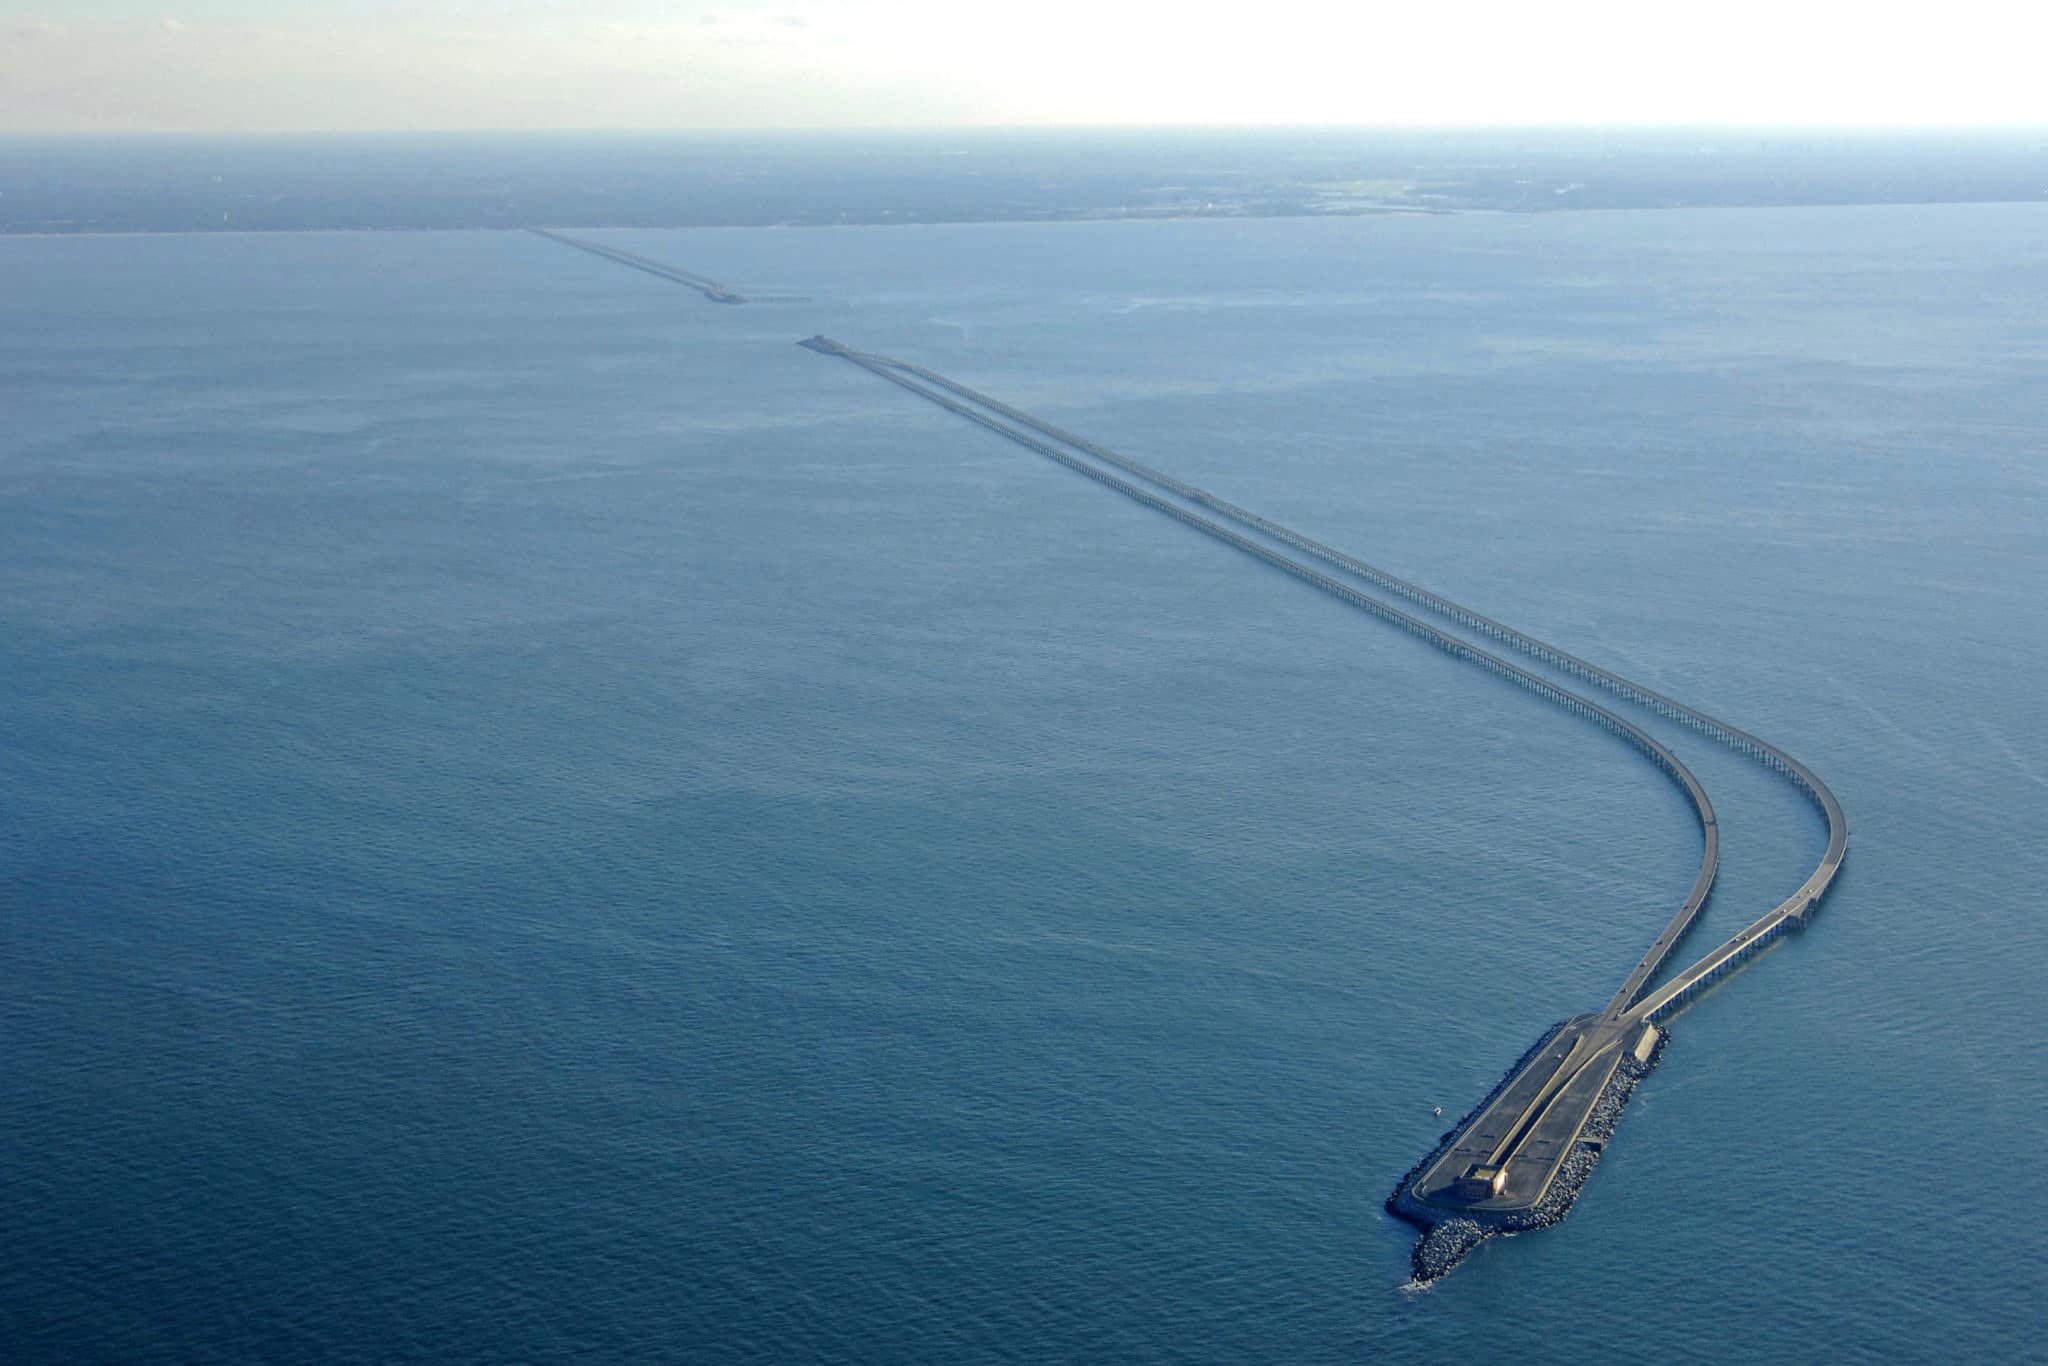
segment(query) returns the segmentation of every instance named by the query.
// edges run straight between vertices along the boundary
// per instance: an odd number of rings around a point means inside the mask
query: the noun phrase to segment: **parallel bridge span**
[[[1784,751],[1738,728],[1211,494],[911,362],[859,351],[820,335],[801,345],[837,357],[1176,519],[1604,727],[1637,749],[1688,795],[1702,829],[1703,861],[1686,899],[1601,1012],[1572,1018],[1557,1029],[1403,1183],[1388,1207],[1427,1226],[1460,1215],[1492,1229],[1536,1227],[1559,1216],[1586,1170],[1579,1165],[1551,1198],[1603,1098],[1624,1095],[1637,1073],[1623,1073],[1625,1060],[1651,1058],[1660,1022],[1806,917],[1835,878],[1847,849],[1848,827],[1839,803],[1819,777]],[[1789,898],[1654,991],[1643,994],[1703,906],[1718,867],[1719,833],[1712,807],[1696,778],[1668,748],[1617,713],[1272,548],[1110,472],[1109,466],[1541,661],[1729,745],[1787,779],[1823,816],[1829,837],[1819,865]]]
[[[907,360],[856,352],[832,342],[840,354],[890,379],[890,369],[912,375],[1043,435],[1070,446],[1350,573],[1457,623],[1724,743],[1784,777],[1822,815],[1828,837],[1820,863],[1790,897],[1647,997],[1637,1000],[1691,923],[1692,916],[1682,910],[1629,973],[1604,1011],[1609,1018],[1660,1019],[1677,1012],[1701,987],[1748,959],[1759,947],[1803,921],[1833,881],[1846,854],[1849,828],[1839,801],[1814,772],[1778,747],[1686,704],[1545,642],[1172,476]]]
[[[1231,507],[1179,481],[912,364],[856,350],[828,338],[815,337],[800,343],[810,349],[842,358],[945,409],[1074,470],[1412,634],[1459,659],[1470,662],[1610,731],[1634,748],[1677,785],[1693,809],[1702,837],[1702,857],[1693,883],[1675,915],[1653,943],[1639,970],[1646,976],[1660,964],[1694,921],[1712,889],[1719,862],[1719,827],[1710,799],[1692,772],[1665,745],[1619,714],[1489,651],[1441,631],[1409,613],[1115,475],[962,402],[962,398],[1220,511]],[[1253,521],[1252,513],[1225,512],[1241,521]],[[1258,518],[1259,530],[1274,526]],[[1306,540],[1288,532],[1289,541]]]

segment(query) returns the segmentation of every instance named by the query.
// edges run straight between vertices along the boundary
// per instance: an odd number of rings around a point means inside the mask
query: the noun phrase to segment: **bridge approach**
[[[710,301],[727,304],[741,304],[749,301],[746,297],[715,280],[688,270],[587,239],[572,236],[550,229],[534,227],[526,229],[533,234],[661,278],[696,289]]]
[[[1424,607],[1428,610],[1724,743],[1783,777],[1812,805],[1825,823],[1827,839],[1820,862],[1791,896],[1648,998],[1645,1011],[1630,1012],[1643,990],[1675,947],[1691,920],[1667,926],[1625,978],[1604,1012],[1617,1020],[1626,1012],[1649,1018],[1669,1014],[1699,986],[1728,967],[1730,953],[1738,963],[1757,947],[1758,937],[1774,937],[1790,921],[1799,921],[1817,905],[1846,856],[1849,828],[1839,801],[1813,771],[1778,747],[1688,705],[1491,618],[1145,464],[972,389],[913,362],[841,348],[856,363],[909,374],[1134,475]]]
[[[860,351],[822,336],[801,344],[840,358],[1250,554],[1600,724],[1622,737],[1687,791],[1700,823],[1704,851],[1701,868],[1684,902],[1635,964],[1603,1011],[1574,1018],[1512,1074],[1412,1182],[1405,1194],[1439,1211],[1514,1218],[1540,1205],[1626,1055],[1647,1058],[1661,1020],[1807,916],[1832,881],[1846,851],[1848,829],[1839,804],[1818,776],[1780,749],[1704,713],[1198,488],[912,362]],[[1730,745],[1786,778],[1813,804],[1827,824],[1828,840],[1820,863],[1792,896],[1645,997],[1643,992],[1692,924],[1710,891],[1718,858],[1718,831],[1711,805],[1695,779],[1670,750],[1617,714],[1271,548],[1103,469],[1104,464],[1424,608]]]

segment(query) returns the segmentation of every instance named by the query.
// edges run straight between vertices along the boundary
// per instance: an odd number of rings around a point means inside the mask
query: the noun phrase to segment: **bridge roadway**
[[[817,336],[801,344],[858,366],[1270,563],[1604,725],[1626,739],[1689,792],[1700,820],[1705,856],[1691,892],[1600,1013],[1575,1017],[1517,1070],[1412,1185],[1409,1194],[1426,1205],[1472,1213],[1517,1214],[1540,1204],[1627,1051],[1646,1055],[1657,1035],[1652,1022],[1674,1013],[1703,987],[1803,920],[1832,881],[1846,851],[1848,828],[1839,804],[1818,776],[1778,748],[1706,714],[1143,464],[910,362],[857,350]],[[1710,804],[1689,771],[1661,744],[1613,713],[1272,550],[1149,493],[1027,434],[1028,430],[1073,448],[1491,637],[1729,744],[1783,775],[1816,806],[1829,828],[1822,862],[1791,897],[1645,998],[1639,995],[1693,922],[1710,889],[1718,859],[1718,832]]]
[[[1694,966],[1706,965],[1724,949],[1738,949],[1751,942],[1778,918],[1804,916],[1831,883],[1846,853],[1849,829],[1838,800],[1812,771],[1777,747],[1685,704],[1492,619],[1419,586],[1146,465],[908,361],[859,352],[859,360],[908,373],[1030,429],[1071,446],[1421,605],[1436,613],[1704,733],[1753,758],[1787,779],[1818,811],[1827,826],[1827,844],[1820,863],[1791,897]],[[1606,1010],[1616,1018],[1629,1009],[1691,922],[1667,926],[1624,980]],[[1690,969],[1654,997],[1660,1013],[1693,982]]]
[[[741,304],[749,301],[745,297],[717,281],[690,271],[603,244],[544,228],[533,227],[526,230],[536,235],[613,261],[658,277],[696,289],[711,301],[728,304]]]

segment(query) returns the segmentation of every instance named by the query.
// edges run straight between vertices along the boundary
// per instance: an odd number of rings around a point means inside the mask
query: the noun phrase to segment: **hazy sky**
[[[2048,0],[1488,0],[1161,2],[1157,0],[760,0],[194,0],[0,0],[0,130],[638,128],[992,124],[1521,123],[1725,122],[1947,124],[2048,122]]]

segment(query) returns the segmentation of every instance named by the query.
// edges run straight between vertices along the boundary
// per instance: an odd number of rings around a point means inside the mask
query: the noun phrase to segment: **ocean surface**
[[[603,239],[789,302],[735,306],[512,232],[13,238],[0,243],[0,1352],[7,1361],[1354,1362],[1372,1360],[2014,1360],[2040,1348],[2048,1033],[2048,727],[2048,205],[608,233]],[[1856,831],[1846,871],[1814,923],[1693,1007],[1566,1224],[1489,1245],[1430,1290],[1405,1289],[1412,1233],[1381,1210],[1392,1184],[1550,1023],[1602,1003],[1686,890],[1698,837],[1671,786],[1612,736],[795,340],[817,331],[930,365],[1774,739],[1833,785]],[[1652,724],[1701,775],[1721,812],[1725,871],[1692,946],[1702,951],[1789,893],[1820,855],[1820,823],[1783,783],[1699,735]]]

